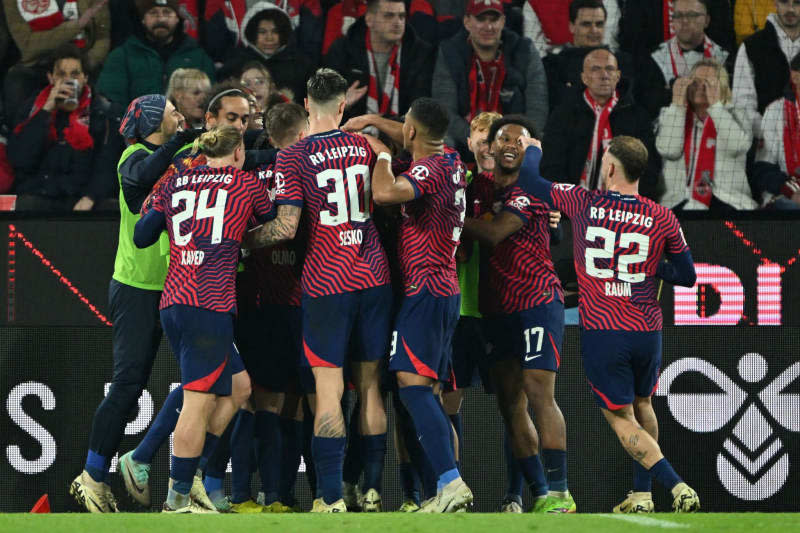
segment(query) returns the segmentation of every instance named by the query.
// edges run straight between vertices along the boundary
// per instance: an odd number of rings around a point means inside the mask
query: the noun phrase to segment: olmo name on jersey
[[[273,250],[271,254],[271,261],[273,265],[282,265],[294,266],[296,263],[296,255],[295,251],[291,250]]]

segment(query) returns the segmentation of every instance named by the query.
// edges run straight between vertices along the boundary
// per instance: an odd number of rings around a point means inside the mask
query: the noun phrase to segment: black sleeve
[[[769,192],[776,195],[781,194],[781,188],[788,178],[787,174],[781,171],[779,165],[762,161],[754,163],[752,174],[751,187],[757,198],[765,192]]]
[[[51,117],[51,113],[42,109],[25,124],[18,133],[12,133],[9,138],[8,147],[8,159],[14,168],[22,169],[26,172],[31,173],[36,172],[39,168],[45,155],[44,151],[47,145],[47,135]]]
[[[278,151],[275,149],[267,149],[263,150],[246,150],[245,155],[245,160],[242,169],[246,171],[251,171],[262,165],[267,164],[274,163]]]
[[[175,136],[152,153],[148,154],[142,150],[132,153],[120,167],[121,185],[126,204],[132,213],[138,214],[145,199],[153,186],[168,168],[175,154],[183,144],[183,139],[179,136]]]
[[[685,252],[678,254],[672,254],[658,264],[656,276],[663,280],[675,285],[690,287],[694,286],[696,279],[696,273],[692,257],[690,251],[686,250]]]
[[[121,137],[116,130],[114,122],[107,114],[103,113],[92,117],[92,125],[95,130],[93,136],[95,144],[92,166],[91,176],[83,194],[91,198],[95,203],[114,196],[118,186],[118,180],[116,174],[117,163],[124,148],[124,144]]]

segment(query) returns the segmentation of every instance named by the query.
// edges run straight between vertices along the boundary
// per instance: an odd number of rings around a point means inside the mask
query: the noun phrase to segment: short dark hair
[[[346,79],[333,69],[327,68],[320,68],[307,80],[307,94],[313,101],[319,104],[325,104],[340,96],[344,96],[347,90],[348,86]]]
[[[276,7],[266,9],[257,13],[250,21],[245,28],[245,36],[251,45],[255,46],[257,38],[258,27],[261,21],[267,20],[273,22],[282,46],[288,44],[292,31],[291,22],[287,14],[281,8]]]
[[[377,9],[381,1],[382,2],[404,2],[404,0],[367,0],[367,5],[366,9],[368,12],[372,12]]]
[[[649,155],[646,147],[639,139],[629,136],[616,136],[611,139],[608,148],[608,152],[619,160],[628,182],[633,184],[640,179],[646,170]]]
[[[234,82],[224,82],[213,85],[210,90],[204,106],[207,112],[215,116],[217,115],[222,106],[222,99],[225,97],[239,97],[243,98],[249,102],[249,94],[245,88],[239,84]]]
[[[499,130],[503,127],[510,124],[518,125],[528,130],[531,136],[535,138],[540,138],[538,129],[530,118],[524,115],[518,114],[509,114],[492,122],[488,132],[487,141],[491,144],[494,140]]]
[[[602,9],[604,14],[604,19],[607,19],[607,11],[602,1],[603,0],[573,0],[569,7],[569,20],[571,23],[575,23],[580,9]]]
[[[89,68],[87,56],[82,50],[72,43],[66,43],[55,48],[51,55],[50,72],[54,72],[59,61],[66,59],[75,59],[79,61],[84,74],[88,76],[89,74]]]
[[[447,110],[442,104],[433,98],[425,97],[420,97],[413,101],[410,107],[409,112],[417,123],[423,126],[430,138],[435,139],[443,139],[449,126],[449,118]]]
[[[308,118],[308,114],[304,108],[296,103],[291,102],[277,104],[273,106],[265,113],[264,120],[264,127],[270,137],[276,142],[283,141],[291,136],[295,136],[303,127]]]

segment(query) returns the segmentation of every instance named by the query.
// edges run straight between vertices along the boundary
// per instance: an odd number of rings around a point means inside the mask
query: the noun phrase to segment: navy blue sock
[[[203,450],[197,466],[198,470],[205,472],[209,459],[216,449],[220,439],[221,438],[207,431],[206,435]]]
[[[167,397],[150,428],[143,439],[136,448],[132,456],[133,460],[139,463],[151,464],[154,456],[170,435],[174,430],[178,420],[183,401],[183,391],[181,387],[176,387]]]
[[[636,492],[652,492],[652,478],[649,471],[636,461],[634,461],[634,477],[633,490]]]
[[[251,499],[250,486],[250,474],[251,452],[253,444],[254,428],[254,414],[241,408],[236,416],[231,436],[231,457],[232,473],[231,478],[232,482],[231,503],[242,503]]]
[[[414,424],[396,389],[393,394],[393,402],[395,409],[398,430],[401,435],[413,468],[417,474],[422,486],[422,493],[425,499],[430,498],[436,495],[438,476],[433,472],[433,468],[418,440],[416,431]]]
[[[312,451],[314,417],[307,408],[304,415],[303,428],[302,454],[306,469],[306,478],[314,498],[320,498],[319,487],[317,482],[316,467]]]
[[[258,445],[259,470],[262,486],[262,491],[265,495],[265,504],[268,505],[278,500],[278,494],[281,475],[282,439],[280,428],[280,416],[268,411],[257,411],[255,419],[255,432]]]
[[[172,455],[171,462],[170,477],[173,481],[172,489],[176,492],[184,495],[189,494],[197,468],[199,457],[183,458]]]
[[[382,480],[387,433],[383,433],[378,435],[364,435],[360,436],[364,469],[364,482],[362,492],[365,492],[370,489],[374,489],[381,493],[382,485]]]
[[[110,460],[106,457],[99,454],[91,450],[89,450],[84,468],[93,480],[97,482],[105,482],[110,466]]]
[[[226,475],[230,457],[231,445],[231,437],[234,425],[235,424],[229,423],[224,433],[218,439],[215,449],[210,450],[210,456],[208,457],[206,467],[203,471],[206,476],[210,475],[214,477],[224,479]]]
[[[669,490],[673,488],[682,481],[666,458],[663,458],[655,464],[649,471],[650,475],[663,486]]]
[[[207,494],[212,501],[213,502],[219,500],[224,497],[224,478],[213,476],[207,472],[203,480],[203,484]]]
[[[326,504],[331,504],[342,498],[342,472],[346,441],[345,437],[326,438],[314,435],[312,439],[312,452],[316,468],[316,477],[318,485],[318,490]]]
[[[504,454],[506,463],[508,479],[508,484],[507,495],[521,498],[523,489],[523,477],[513,453],[510,436],[507,430],[504,430]]]
[[[414,423],[419,440],[432,466],[437,479],[443,474],[456,468],[452,448],[450,424],[433,393],[431,387],[425,386],[411,386],[399,388],[399,395]]]
[[[403,496],[404,500],[413,500],[418,506],[420,502],[419,481],[419,476],[415,467],[410,463],[399,463],[400,475],[403,488]]]
[[[566,451],[553,449],[542,449],[541,458],[546,472],[548,485],[550,491],[564,492],[568,490],[567,485],[567,458]]]
[[[528,483],[531,493],[535,497],[546,496],[548,491],[548,486],[545,477],[544,469],[541,461],[539,455],[534,455],[529,457],[517,459],[517,462],[522,473]]]

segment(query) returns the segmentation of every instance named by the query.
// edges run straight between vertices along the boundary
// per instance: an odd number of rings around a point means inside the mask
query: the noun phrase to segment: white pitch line
[[[689,528],[690,526],[686,524],[677,523],[665,520],[642,516],[619,514],[603,514],[602,517],[620,520],[647,527],[656,527],[672,529],[678,529]]]

